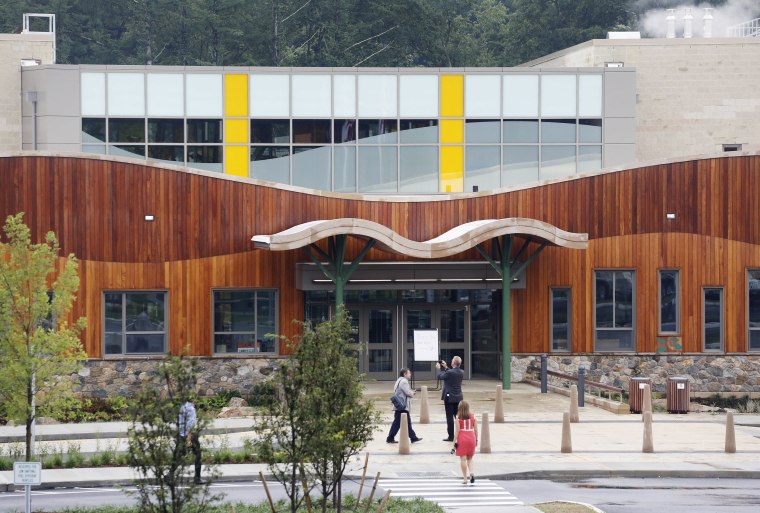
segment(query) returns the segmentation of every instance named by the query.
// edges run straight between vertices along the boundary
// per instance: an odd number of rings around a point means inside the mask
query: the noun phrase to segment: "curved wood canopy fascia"
[[[361,238],[376,240],[376,248],[389,252],[417,258],[431,259],[447,257],[466,251],[491,239],[506,235],[515,235],[543,241],[550,245],[574,249],[586,249],[588,244],[588,235],[584,233],[573,233],[562,230],[552,225],[538,220],[526,218],[511,218],[480,220],[459,225],[432,239],[422,242],[410,240],[385,226],[369,220],[353,218],[310,221],[272,235],[256,235],[251,238],[256,248],[274,251],[282,251],[298,249],[332,236],[341,235],[351,235]]]

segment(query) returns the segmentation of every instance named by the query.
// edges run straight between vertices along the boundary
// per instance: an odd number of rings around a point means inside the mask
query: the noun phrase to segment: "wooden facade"
[[[272,234],[309,220],[356,217],[381,223],[410,239],[427,240],[470,220],[528,216],[572,232],[589,233],[588,251],[547,248],[527,270],[527,288],[513,291],[513,352],[520,353],[549,352],[550,287],[565,286],[572,288],[572,348],[577,354],[594,351],[593,300],[594,269],[636,269],[636,345],[638,352],[655,353],[658,335],[658,269],[680,269],[681,340],[686,353],[702,351],[701,288],[707,286],[724,286],[725,352],[747,352],[747,269],[760,268],[760,211],[754,202],[760,195],[760,155],[740,155],[679,162],[597,174],[512,191],[409,199],[304,192],[193,172],[98,157],[15,155],[0,157],[0,216],[25,211],[25,220],[38,241],[48,229],[56,232],[64,253],[73,253],[81,260],[81,284],[75,313],[89,319],[84,342],[89,356],[99,358],[102,352],[103,290],[162,289],[169,291],[169,336],[172,352],[189,345],[193,355],[211,354],[212,288],[265,287],[279,289],[279,323],[282,334],[294,335],[291,319],[303,319],[303,294],[295,288],[295,263],[309,260],[302,251],[278,253],[255,250],[250,239],[255,234]],[[404,259],[373,249],[366,259],[379,261]],[[478,252],[470,251],[450,260],[479,260]],[[351,244],[349,256],[356,254],[358,243]],[[155,222],[145,222],[145,214],[155,215]],[[666,211],[676,214],[676,219],[666,220]]]

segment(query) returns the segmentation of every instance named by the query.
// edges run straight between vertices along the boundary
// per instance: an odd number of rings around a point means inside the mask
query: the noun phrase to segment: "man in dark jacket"
[[[454,435],[454,418],[456,414],[459,402],[463,400],[463,396],[461,386],[464,374],[460,367],[462,359],[458,356],[454,356],[451,362],[451,368],[447,368],[446,363],[442,361],[436,364],[437,374],[437,378],[443,382],[442,399],[444,403],[446,415],[448,437],[443,441],[452,442]]]

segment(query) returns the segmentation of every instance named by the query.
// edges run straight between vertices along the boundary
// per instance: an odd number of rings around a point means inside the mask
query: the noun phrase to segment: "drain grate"
[[[446,478],[450,477],[454,475],[453,471],[451,472],[396,472],[396,475],[401,478]]]

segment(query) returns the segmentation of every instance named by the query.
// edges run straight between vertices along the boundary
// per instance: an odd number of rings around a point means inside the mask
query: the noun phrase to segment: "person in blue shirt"
[[[201,472],[202,462],[199,435],[196,428],[197,424],[197,416],[196,409],[192,401],[188,398],[180,408],[178,416],[178,427],[181,447],[185,449],[189,447],[192,451],[194,455],[194,461],[195,471],[194,480],[195,484],[203,484],[201,477]]]

